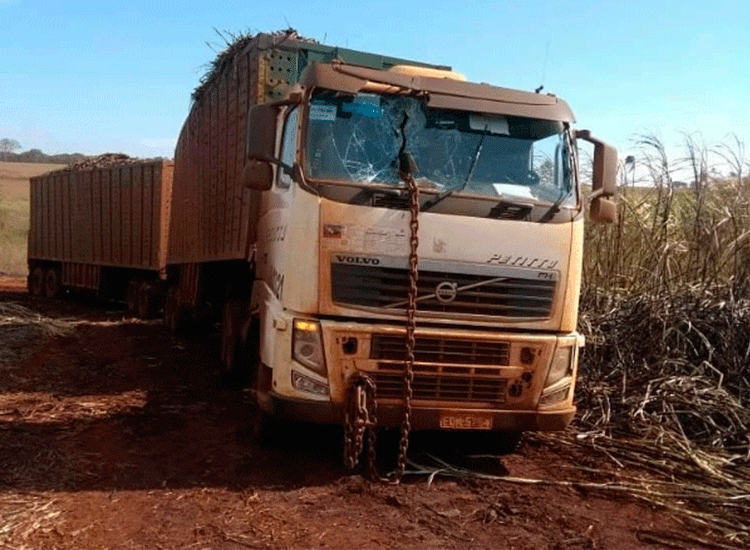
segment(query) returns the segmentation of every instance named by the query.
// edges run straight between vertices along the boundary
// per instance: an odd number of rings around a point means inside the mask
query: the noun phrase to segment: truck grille
[[[419,270],[417,311],[522,318],[546,318],[550,315],[557,281],[458,273],[451,273]],[[402,311],[405,307],[408,285],[408,270],[399,268],[331,263],[332,298],[335,303]],[[444,284],[458,289],[453,299],[440,301],[436,295],[437,287]]]
[[[413,391],[413,398],[419,400],[441,400],[457,402],[479,401],[501,403],[505,401],[507,379],[502,377],[500,367],[509,364],[509,346],[508,342],[466,340],[420,337],[416,339]],[[406,348],[404,335],[374,335],[371,344],[370,358],[376,361],[376,371],[368,373],[375,380],[377,398],[401,398],[403,394],[403,373]]]

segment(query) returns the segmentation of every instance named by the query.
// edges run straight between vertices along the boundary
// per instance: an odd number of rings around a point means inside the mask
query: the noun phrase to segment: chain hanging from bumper
[[[364,375],[355,375],[352,379],[348,391],[345,413],[344,448],[344,463],[347,468],[354,469],[358,463],[363,449],[365,433],[374,433],[374,429],[377,423],[377,412],[375,398],[375,385],[371,378]]]
[[[411,409],[413,374],[415,358],[416,304],[418,285],[418,242],[419,188],[412,175],[408,173],[405,177],[410,198],[410,241],[408,298],[406,314],[406,355],[404,363],[403,392],[403,414],[401,426],[401,434],[396,468],[392,476],[386,479],[394,483],[399,483],[405,471],[411,427]],[[344,461],[347,468],[354,469],[358,463],[364,446],[364,437],[367,433],[368,449],[367,463],[369,475],[372,480],[385,480],[378,473],[376,463],[376,437],[377,413],[375,395],[376,389],[374,381],[365,375],[360,373],[353,377],[348,390],[345,413],[344,440]]]

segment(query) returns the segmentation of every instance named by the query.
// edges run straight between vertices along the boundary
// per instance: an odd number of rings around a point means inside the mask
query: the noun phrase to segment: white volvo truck
[[[376,425],[420,429],[493,431],[508,442],[525,430],[562,430],[576,414],[573,396],[582,337],[576,330],[583,249],[584,202],[578,168],[577,139],[595,144],[590,213],[594,221],[610,222],[616,218],[616,205],[609,199],[615,192],[616,150],[573,126],[574,116],[566,103],[557,97],[467,82],[454,72],[400,65],[386,71],[335,62],[310,64],[283,99],[251,107],[248,119],[246,185],[262,192],[252,292],[244,332],[251,364],[255,394],[264,413],[287,419],[350,424],[350,436],[373,420],[371,408],[377,407]],[[410,300],[410,275],[417,275]]]

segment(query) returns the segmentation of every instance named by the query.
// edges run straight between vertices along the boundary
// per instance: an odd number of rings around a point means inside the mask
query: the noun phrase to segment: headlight
[[[327,374],[323,350],[320,324],[316,321],[312,321],[300,319],[295,319],[293,324],[292,347],[292,358],[312,371],[324,376]]]
[[[552,360],[552,363],[545,383],[545,387],[549,387],[558,382],[566,376],[572,375],[573,367],[573,363],[572,365],[574,347],[570,346],[566,347],[558,347]]]

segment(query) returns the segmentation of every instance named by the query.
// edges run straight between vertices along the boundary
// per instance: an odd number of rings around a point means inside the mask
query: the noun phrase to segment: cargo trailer
[[[166,278],[167,254],[174,163],[165,161],[143,161],[117,166],[81,169],[65,169],[30,178],[30,221],[28,246],[29,290],[33,296],[55,297],[64,289],[89,289],[104,297],[126,300],[130,309],[146,317],[154,315],[159,308],[160,282]]]

